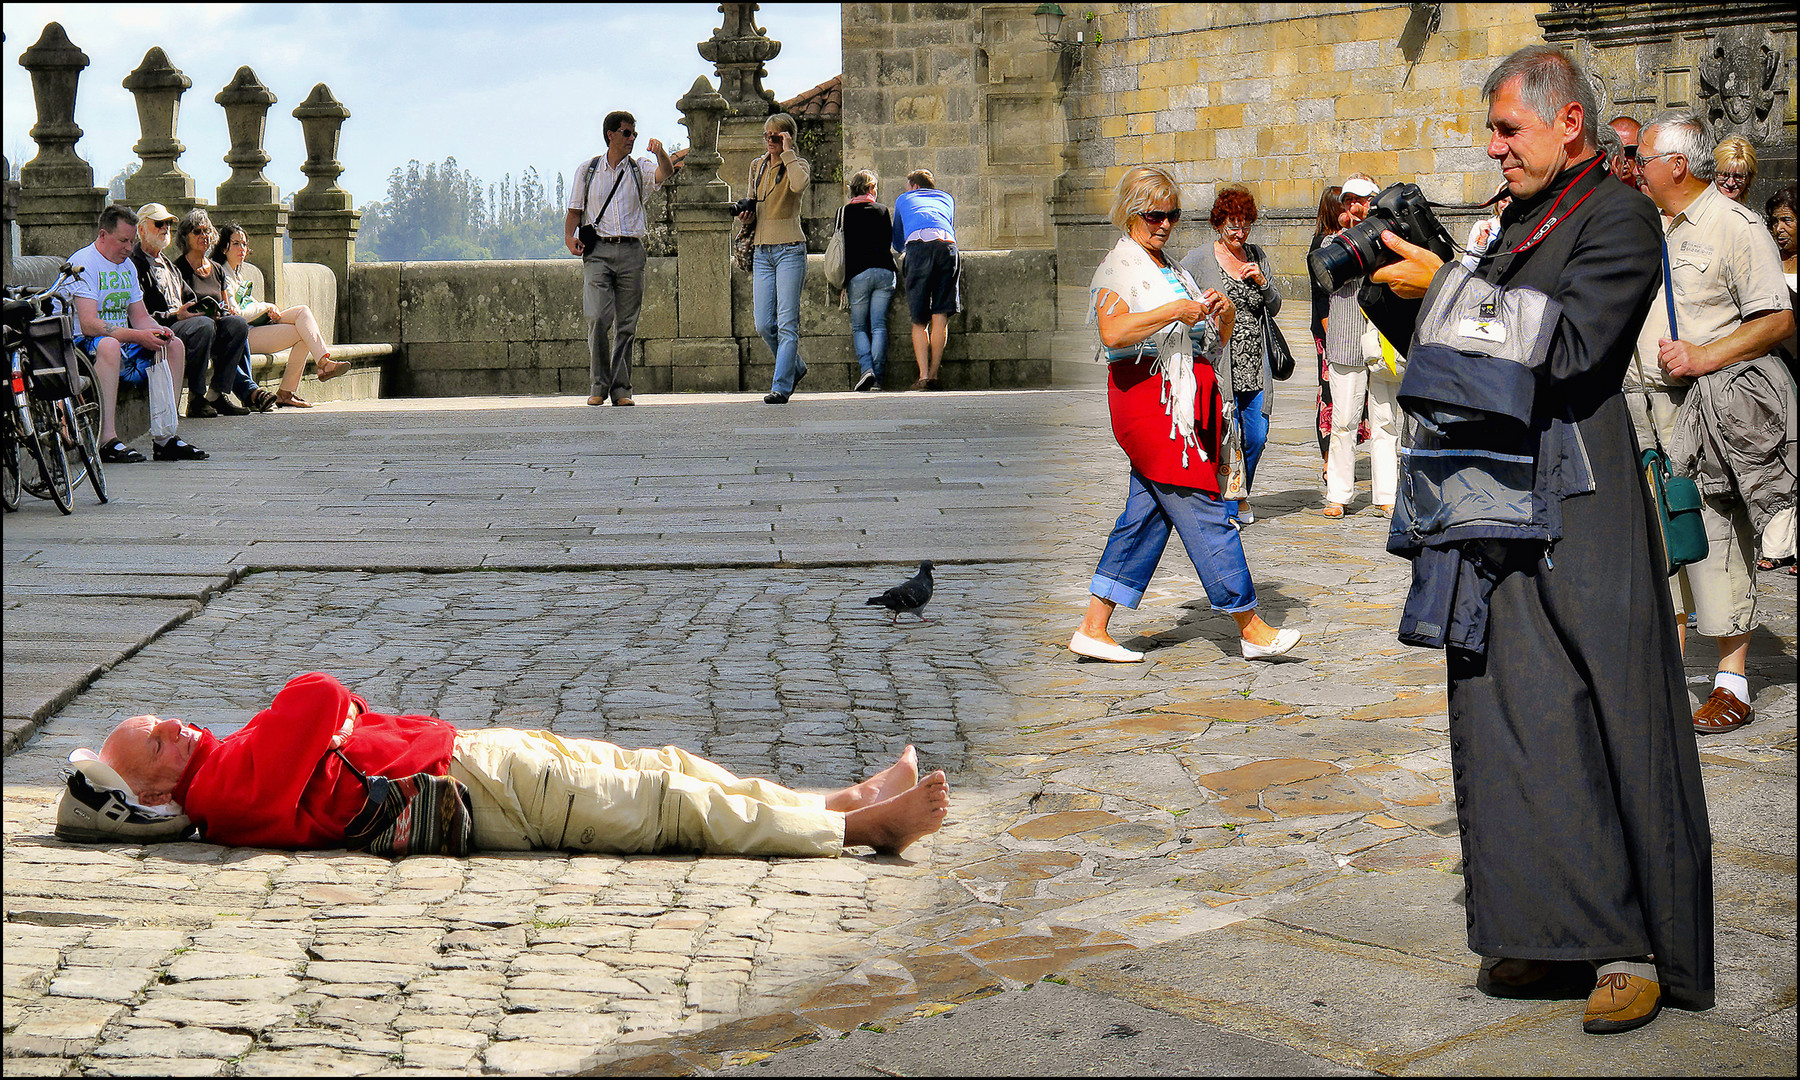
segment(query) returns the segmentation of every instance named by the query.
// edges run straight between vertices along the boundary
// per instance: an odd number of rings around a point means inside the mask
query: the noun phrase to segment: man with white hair
[[[1518,392],[1528,395],[1528,420],[1454,425],[1444,444],[1475,451],[1503,439],[1535,462],[1530,502],[1545,509],[1545,539],[1487,539],[1463,555],[1482,577],[1468,591],[1489,587],[1483,645],[1447,647],[1449,731],[1471,950],[1494,959],[1476,982],[1485,994],[1511,997],[1589,997],[1583,1030],[1598,1036],[1651,1023],[1666,1003],[1689,1009],[1710,1009],[1715,997],[1710,826],[1659,547],[1621,387],[1637,329],[1650,309],[1660,271],[1658,220],[1651,202],[1609,179],[1597,149],[1597,102],[1587,75],[1555,45],[1533,45],[1509,55],[1486,79],[1488,155],[1498,162],[1514,199],[1501,218],[1501,235],[1473,273],[1486,283],[1540,292],[1561,306],[1545,354]],[[1376,272],[1368,312],[1391,341],[1412,343],[1419,303],[1439,274],[1463,269],[1389,232],[1381,238],[1402,260]],[[1468,379],[1512,377],[1493,367],[1470,366]],[[1426,354],[1409,361],[1409,383]]]
[[[1711,182],[1715,164],[1706,125],[1693,112],[1665,112],[1641,130],[1641,183],[1668,222],[1665,248],[1674,306],[1663,288],[1641,328],[1627,378],[1629,402],[1642,446],[1676,447],[1680,405],[1704,378],[1714,387],[1759,385],[1769,390],[1763,408],[1713,410],[1710,415],[1740,430],[1792,408],[1792,387],[1777,361],[1770,360],[1761,374],[1752,369],[1795,329],[1779,249],[1755,212],[1723,195]],[[1677,634],[1685,638],[1686,612],[1696,612],[1698,634],[1716,639],[1719,661],[1710,696],[1692,716],[1699,734],[1724,733],[1754,720],[1746,669],[1749,641],[1757,621],[1754,549],[1757,535],[1746,502],[1750,477],[1744,474],[1723,485],[1702,477],[1702,515],[1708,539],[1707,558],[1682,569],[1672,578]],[[1741,444],[1756,439],[1756,430],[1719,431],[1720,442]],[[1792,506],[1792,472],[1787,472],[1787,505]],[[1777,439],[1784,424],[1771,425]]]

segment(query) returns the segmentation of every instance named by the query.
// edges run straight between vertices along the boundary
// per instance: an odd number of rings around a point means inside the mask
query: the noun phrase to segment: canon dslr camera
[[[750,196],[735,202],[731,204],[731,212],[734,216],[754,211],[758,200],[754,196]]]
[[[1425,247],[1447,261],[1456,247],[1430,208],[1430,203],[1414,183],[1396,183],[1381,191],[1372,202],[1365,220],[1325,240],[1307,259],[1312,280],[1319,288],[1333,293],[1350,280],[1366,277],[1401,258],[1384,246],[1379,239],[1383,231],[1391,231],[1412,244]]]

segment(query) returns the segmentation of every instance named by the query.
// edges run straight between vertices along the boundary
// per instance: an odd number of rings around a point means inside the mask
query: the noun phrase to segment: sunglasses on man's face
[[[1165,222],[1176,223],[1181,219],[1181,210],[1175,209],[1170,211],[1144,211],[1139,216],[1147,223],[1153,226],[1159,226]]]
[[[1623,156],[1627,159],[1636,160],[1638,152],[1638,144],[1632,144],[1623,146]]]

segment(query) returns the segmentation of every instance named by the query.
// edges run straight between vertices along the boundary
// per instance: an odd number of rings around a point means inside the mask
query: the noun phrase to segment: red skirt
[[[1182,442],[1170,436],[1172,422],[1162,403],[1163,379],[1151,371],[1153,359],[1114,362],[1109,365],[1108,400],[1114,436],[1135,470],[1151,481],[1197,489],[1218,498],[1220,487],[1217,468],[1223,419],[1213,366],[1196,361],[1196,440],[1207,456],[1205,460],[1189,449],[1186,467],[1182,462]]]

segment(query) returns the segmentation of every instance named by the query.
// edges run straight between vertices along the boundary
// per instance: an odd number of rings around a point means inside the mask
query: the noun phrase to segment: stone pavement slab
[[[1309,395],[1281,393],[1247,549],[1269,619],[1307,634],[1289,663],[1246,664],[1182,558],[1167,558],[1141,607],[1114,620],[1121,638],[1155,647],[1147,664],[1078,663],[1064,648],[1124,485],[1097,393],[811,395],[780,411],[742,395],[650,397],[617,414],[555,399],[377,402],[184,425],[216,462],[119,469],[114,505],[6,517],[6,712],[49,717],[5,763],[6,1072],[468,1073],[906,1070],[989,1063],[993,1072],[1150,1069],[1207,1061],[1220,1071],[1542,1072],[1572,1070],[1794,1071],[1794,591],[1761,582],[1766,625],[1751,642],[1757,723],[1701,742],[1716,838],[1720,1007],[1605,1041],[1581,1036],[1573,1005],[1496,1002],[1473,993],[1475,959],[1463,946],[1440,655],[1401,648],[1392,636],[1406,565],[1381,553],[1385,518],[1320,519]],[[48,834],[65,758],[145,708],[234,731],[293,673],[323,668],[394,707],[643,745],[682,743],[737,769],[820,790],[858,779],[910,742],[956,786],[951,821],[902,860],[619,859],[545,852],[393,862],[350,853],[59,843]],[[939,562],[932,621],[892,623],[863,603],[923,556]],[[121,616],[117,642],[74,618],[198,606],[155,632]],[[169,1032],[199,1049],[172,1059]],[[1711,670],[1696,647],[1689,677]]]

